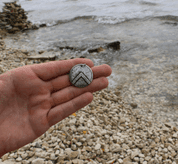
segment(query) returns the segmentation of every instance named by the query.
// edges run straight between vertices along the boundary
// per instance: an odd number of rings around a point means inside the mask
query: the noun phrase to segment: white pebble
[[[98,143],[95,147],[95,150],[99,150],[101,148],[101,144]]]
[[[32,164],[44,164],[44,159],[40,158],[36,158],[38,159],[34,159],[32,162]]]

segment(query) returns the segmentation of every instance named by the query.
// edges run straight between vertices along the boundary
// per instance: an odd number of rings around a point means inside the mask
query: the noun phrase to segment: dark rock
[[[65,47],[61,46],[58,48],[60,49],[64,50],[63,49],[76,50],[76,48],[68,46],[63,46]]]
[[[36,26],[38,25],[32,25],[32,29],[38,29],[40,28]]]
[[[41,148],[42,146],[42,144],[37,142],[36,141],[35,147],[37,148]]]
[[[45,52],[44,51],[42,50],[37,53],[41,54]]]
[[[46,27],[46,24],[41,24],[38,26],[42,27]]]
[[[176,26],[178,25],[178,23],[174,22],[166,22],[162,24],[166,24]]]
[[[20,31],[20,29],[15,27],[7,31],[10,33],[14,33],[18,31]]]
[[[120,42],[118,41],[113,41],[115,42],[108,43],[107,46],[109,48],[111,48],[115,50],[120,50]]]
[[[136,103],[132,103],[129,105],[133,108],[137,108],[137,104]]]

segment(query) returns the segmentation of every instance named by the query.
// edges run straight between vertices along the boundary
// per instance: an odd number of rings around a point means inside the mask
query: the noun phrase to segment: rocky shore
[[[92,103],[53,126],[44,134],[34,141],[17,150],[5,154],[0,160],[0,164],[73,164],[156,164],[178,164],[178,129],[175,124],[170,123],[160,115],[160,111],[151,109],[150,111],[138,108],[140,102],[135,103],[128,97],[124,99],[119,90],[112,90],[107,88],[107,89],[94,93],[94,99]],[[7,71],[21,66],[60,60],[70,59],[72,57],[61,55],[63,49],[53,55],[48,52],[42,51],[38,52],[38,54],[32,55],[28,50],[7,48],[3,39],[4,35],[7,33],[19,32],[32,27],[27,20],[27,17],[22,14],[26,12],[18,6],[12,3],[6,3],[3,11],[10,14],[1,13],[0,18],[0,74],[7,72]],[[10,21],[11,16],[11,11],[13,7],[17,8],[12,13],[18,11],[17,20],[19,17],[19,13],[24,18],[21,25],[15,23],[20,23]],[[98,53],[103,50],[102,47],[97,47],[89,50],[89,53]],[[115,44],[108,44],[108,46],[116,50],[120,49],[120,43],[116,42]],[[129,90],[125,90],[124,93],[129,92]],[[15,28],[17,29],[15,31],[11,30]],[[171,119],[173,118],[167,115]]]
[[[125,102],[120,95],[120,92],[107,89],[94,93],[94,98],[93,102],[52,127],[43,135],[31,143],[15,151],[7,153],[0,159],[0,163],[37,164],[83,164],[87,163],[94,164],[130,164],[132,163],[137,164],[141,163],[146,164],[178,164],[178,129],[172,124],[161,121],[157,121],[150,115],[148,113],[140,114],[141,110],[137,109],[137,104]],[[41,63],[53,60],[63,60],[65,59],[49,58],[41,58],[36,59],[29,56],[29,52],[25,50],[6,48],[2,35],[0,38],[0,72],[1,74],[11,69],[26,65],[30,65],[36,63]]]

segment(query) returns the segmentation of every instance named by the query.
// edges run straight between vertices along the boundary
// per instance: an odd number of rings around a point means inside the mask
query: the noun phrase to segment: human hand
[[[103,89],[108,86],[108,81],[106,77],[110,75],[112,71],[110,66],[106,65],[106,64],[99,66],[94,67],[92,60],[79,58],[78,59],[74,59],[59,61],[54,61],[40,64],[28,65],[11,70],[5,73],[0,75],[0,157],[4,154],[11,151],[15,150],[31,142],[40,136],[44,133],[53,125],[57,123],[78,110],[87,105],[92,101],[93,97],[92,92],[98,91]],[[85,64],[91,67],[93,74],[93,79],[92,83],[88,86],[84,88],[77,88],[71,85],[69,78],[67,74],[75,64]]]

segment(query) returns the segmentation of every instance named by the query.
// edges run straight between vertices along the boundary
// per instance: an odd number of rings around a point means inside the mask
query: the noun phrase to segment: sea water
[[[28,19],[34,23],[47,23],[48,25],[52,25],[58,22],[72,21],[74,19],[80,17],[86,17],[91,16],[99,23],[114,24],[122,22],[126,20],[137,18],[153,17],[158,16],[171,15],[178,16],[178,0],[49,0],[16,0],[28,13]],[[3,2],[9,2],[14,0],[1,0],[0,4],[0,8],[2,8]]]

